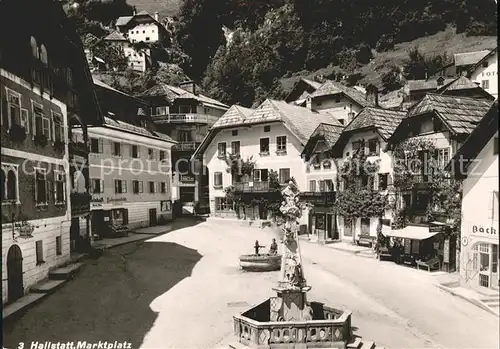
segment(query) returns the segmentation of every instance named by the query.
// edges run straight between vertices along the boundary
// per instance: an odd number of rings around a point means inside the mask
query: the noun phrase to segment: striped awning
[[[439,233],[437,232],[429,232],[429,227],[413,226],[407,226],[403,228],[391,230],[392,229],[383,229],[382,234],[388,237],[393,237],[409,239],[418,240],[425,240],[430,238]]]

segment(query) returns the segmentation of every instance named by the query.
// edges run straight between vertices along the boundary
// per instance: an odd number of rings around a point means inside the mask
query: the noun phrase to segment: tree
[[[390,70],[382,75],[382,83],[384,87],[387,91],[393,91],[398,89],[402,87],[402,82],[400,76],[400,72],[398,67],[394,65],[390,66]]]
[[[388,207],[387,200],[387,196],[373,189],[375,177],[378,172],[378,162],[374,163],[367,161],[367,155],[359,151],[346,159],[340,168],[341,169],[337,185],[338,188],[341,180],[343,184],[343,190],[338,192],[335,200],[334,207],[337,213],[342,216],[346,224],[351,224],[359,218],[381,218]],[[356,236],[353,232],[353,243],[355,243]],[[361,149],[365,149],[362,144]]]
[[[94,46],[91,49],[94,56],[98,57],[104,60],[108,68],[112,70],[117,70],[121,71],[125,70],[128,66],[128,60],[124,53],[123,48],[118,45],[112,45],[106,44],[101,42],[101,43]]]

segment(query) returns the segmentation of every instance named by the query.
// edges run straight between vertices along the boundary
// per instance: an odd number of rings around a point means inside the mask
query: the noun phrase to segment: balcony
[[[68,145],[69,147],[69,152],[70,156],[75,155],[80,156],[86,158],[88,158],[89,150],[89,148],[87,144],[83,142],[79,142],[71,141],[71,139]]]
[[[85,192],[84,193],[74,192],[76,193],[71,193],[70,197],[71,203],[71,212],[72,216],[77,216],[86,214],[90,212],[90,207],[91,195]]]
[[[332,205],[334,202],[336,197],[336,193],[333,191],[325,191],[323,192],[304,192],[300,193],[300,199],[311,204],[316,205]]]
[[[237,192],[269,192],[270,190],[269,182],[237,182],[233,184],[234,190]]]
[[[199,142],[195,142],[189,141],[191,142],[177,142],[179,143],[172,146],[172,150],[183,151],[195,151],[197,148],[201,143]]]
[[[215,123],[219,118],[219,117],[211,115],[200,114],[194,113],[186,113],[182,114],[162,114],[152,115],[153,120],[157,124],[182,124],[186,123],[201,124],[206,124],[211,125]]]

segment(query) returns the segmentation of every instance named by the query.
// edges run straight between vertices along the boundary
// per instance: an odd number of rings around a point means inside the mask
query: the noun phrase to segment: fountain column
[[[277,292],[277,297],[271,298],[271,321],[304,321],[312,319],[312,311],[307,305],[306,294],[311,288],[306,281],[303,270],[298,236],[299,228],[299,224],[298,220],[302,214],[302,210],[299,204],[299,190],[291,180],[282,193],[284,200],[281,205],[280,209],[284,217],[282,246],[282,260],[281,273],[277,287],[272,289]]]

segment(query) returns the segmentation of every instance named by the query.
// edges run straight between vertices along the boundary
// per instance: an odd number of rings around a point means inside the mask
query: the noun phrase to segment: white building
[[[470,76],[471,80],[475,82],[490,94],[496,98],[498,98],[498,49],[494,48],[470,69]]]
[[[335,213],[332,209],[332,204],[335,199],[335,192],[338,190],[337,185],[337,164],[335,160],[331,158],[330,151],[335,145],[342,132],[344,127],[338,124],[337,125],[322,123],[316,128],[303,149],[302,156],[306,164],[306,177],[307,187],[306,191],[302,193],[304,199],[314,206],[309,212],[308,223],[308,233],[312,239],[320,241],[339,239],[339,235],[337,217]]]
[[[489,288],[499,290],[499,187],[498,164],[498,102],[495,102],[493,106],[481,121],[451,161],[450,166],[456,178],[463,179],[462,215],[460,269],[461,281],[462,285],[481,291]]]
[[[153,18],[147,11],[140,11],[139,13],[129,16],[120,17],[117,19],[116,26],[119,31],[124,34],[129,41],[133,43],[143,42],[150,43],[162,41],[167,37],[167,32],[165,27],[159,22],[158,14],[156,11]]]
[[[326,112],[333,115],[345,126],[366,106],[375,105],[376,101],[370,100],[372,94],[366,94],[354,88],[348,87],[339,82],[328,80],[321,84],[316,82],[305,79],[301,79],[294,87],[293,91],[287,96],[287,101],[292,104],[306,107],[311,110],[321,112]],[[295,100],[291,99],[298,98]]]
[[[153,63],[151,55],[151,50],[148,48],[136,49],[131,43],[124,35],[119,32],[115,31],[110,34],[104,38],[104,42],[120,47],[128,61],[128,65],[130,69],[137,71],[144,72],[150,68]]]
[[[162,220],[166,221],[172,219],[171,197],[172,193],[172,180],[170,160],[172,145],[176,143],[168,136],[117,120],[106,117],[104,126],[89,128],[90,152],[89,158],[90,172],[90,178],[92,193],[91,206],[93,230],[100,229],[107,223],[117,226],[126,225],[131,229],[155,225]]]
[[[293,177],[301,191],[305,191],[307,187],[305,165],[300,155],[310,136],[320,123],[338,124],[337,120],[331,114],[314,112],[302,107],[294,106],[282,101],[267,100],[254,110],[233,106],[214,124],[209,133],[193,156],[194,157],[201,153],[209,172],[210,204],[211,214],[218,216],[236,215],[232,203],[228,203],[225,197],[224,188],[233,185],[235,189],[253,198],[267,195],[270,191],[269,187],[271,170],[277,173],[279,182],[283,184]],[[232,175],[225,160],[228,154],[239,154],[242,160],[250,159],[255,161],[255,168],[251,176],[239,179]],[[253,214],[254,218],[267,219],[268,215],[266,210],[262,206],[254,205]]]
[[[387,142],[406,115],[406,112],[389,110],[373,107],[367,107],[360,112],[345,128],[332,149],[332,155],[337,161],[339,172],[342,167],[344,161],[351,158],[355,153],[360,152],[367,155],[367,161],[371,163],[378,163],[378,168],[377,173],[369,174],[373,179],[373,189],[380,192],[385,195],[389,194],[388,190],[392,185],[393,164],[392,153],[386,149]],[[339,225],[340,239],[353,241],[354,240],[358,241],[360,236],[370,237],[374,240],[377,236],[377,229],[379,222],[379,218],[390,220],[392,217],[392,212],[386,211],[384,217],[359,218],[355,221],[347,224],[341,216],[338,217]],[[343,191],[343,173],[339,173],[340,191]],[[370,184],[369,180],[366,185]]]

